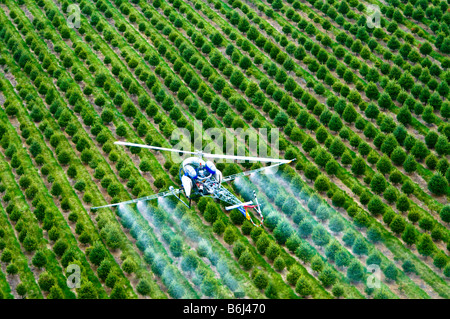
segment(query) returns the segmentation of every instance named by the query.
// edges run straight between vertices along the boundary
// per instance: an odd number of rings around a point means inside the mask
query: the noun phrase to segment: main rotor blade
[[[223,178],[222,182],[227,182],[236,179],[237,177],[244,176],[252,175],[253,174],[262,171],[275,167],[286,164],[287,163],[278,163],[269,166],[263,167],[256,169],[239,173],[227,176]],[[287,162],[288,164],[296,159],[292,159]]]
[[[129,146],[143,148],[159,150],[164,151],[168,151],[180,153],[191,154],[197,154],[199,153],[188,151],[179,150],[175,149],[172,149],[160,147],[147,145],[141,144],[132,143],[119,141],[117,141],[113,144],[120,145]]]
[[[226,155],[216,154],[204,153],[200,151],[199,152],[195,152],[179,150],[141,144],[132,143],[119,141],[114,142],[114,144],[119,145],[130,146],[157,150],[174,152],[188,154],[192,154],[197,156],[201,156],[206,158],[219,159],[230,159],[235,160],[267,162],[280,163],[288,163],[291,161],[289,160],[270,158],[258,157],[246,156]]]
[[[202,156],[208,158],[232,159],[235,160],[243,160],[263,162],[285,163],[289,163],[291,161],[289,160],[271,158],[256,157],[246,156],[225,155],[215,154],[207,154],[203,153]]]

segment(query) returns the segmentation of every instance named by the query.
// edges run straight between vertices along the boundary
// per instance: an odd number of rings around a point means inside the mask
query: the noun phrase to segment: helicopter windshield
[[[195,174],[190,173],[192,174],[191,178],[201,181],[206,179],[212,176],[213,175],[210,171],[207,166],[208,166],[206,162],[202,159],[197,157],[190,157],[183,161],[182,165],[185,172],[191,169],[195,169]],[[195,177],[192,176],[195,175]]]
[[[189,165],[195,168],[196,170],[201,167],[205,166],[205,162],[203,159],[196,157],[191,157],[184,160],[182,166],[183,164],[183,168],[187,165]]]

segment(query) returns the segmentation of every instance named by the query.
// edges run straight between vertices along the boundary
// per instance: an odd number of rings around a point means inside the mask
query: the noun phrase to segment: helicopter
[[[176,189],[171,185],[167,191],[156,194],[127,201],[102,206],[92,207],[91,210],[130,204],[172,196],[189,208],[191,207],[191,199],[201,197],[210,197],[217,200],[222,201],[229,205],[224,208],[228,211],[236,209],[244,215],[255,227],[259,227],[263,224],[264,218],[255,191],[253,191],[253,198],[251,201],[243,202],[227,189],[222,184],[233,180],[242,176],[247,176],[282,165],[288,164],[296,159],[289,160],[259,157],[227,155],[204,153],[200,151],[194,152],[148,145],[117,141],[113,144],[134,147],[145,148],[154,150],[176,152],[180,154],[187,154],[194,155],[183,160],[179,169],[179,178],[183,187]],[[275,164],[248,171],[235,174],[224,177],[222,173],[211,160],[203,160],[205,159],[221,159],[236,160],[255,161]],[[254,209],[259,216],[259,224],[254,222],[247,209]],[[182,193],[189,202],[188,204],[180,197]]]

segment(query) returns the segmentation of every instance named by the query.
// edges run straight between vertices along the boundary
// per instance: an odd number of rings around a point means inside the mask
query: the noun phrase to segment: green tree
[[[135,272],[137,269],[137,265],[135,261],[131,258],[129,257],[125,259],[125,260],[122,264],[122,268],[127,274],[131,274]]]
[[[448,258],[442,251],[438,251],[435,255],[433,259],[433,265],[440,269],[444,268],[448,262]]]
[[[334,285],[332,289],[332,293],[336,298],[340,298],[340,297],[344,296],[345,290],[341,285],[337,284],[338,285]]]
[[[401,146],[397,146],[392,152],[390,158],[394,164],[398,166],[403,165],[404,161],[405,162],[407,155],[406,153]]]
[[[388,134],[384,140],[382,144],[380,149],[382,152],[388,156],[390,156],[393,151],[398,145],[398,143],[394,135],[392,134]]]
[[[378,154],[375,150],[371,150],[367,157],[368,164],[369,163],[373,165],[376,164],[379,160],[380,158]]]
[[[431,231],[433,229],[434,225],[434,221],[429,217],[424,216],[424,217],[421,218],[419,222],[419,226],[423,229],[427,231]]]
[[[68,246],[65,240],[64,239],[60,239],[54,244],[53,249],[53,250],[57,256],[62,257],[66,250],[67,250]]]
[[[334,271],[329,267],[327,267],[320,273],[319,278],[319,279],[325,287],[328,287],[333,286],[337,279],[336,273],[335,275]]]
[[[399,171],[395,169],[390,175],[389,177],[389,181],[393,184],[396,185],[400,183],[403,183],[403,176]]]
[[[403,165],[403,167],[407,173],[411,173],[416,171],[417,167],[417,163],[413,156],[409,155],[408,155]]]
[[[372,225],[372,227],[371,225],[367,231],[367,237],[371,242],[376,243],[380,242],[382,238],[382,237],[381,233],[379,229]]]
[[[441,156],[447,155],[450,154],[450,145],[446,136],[442,135],[440,135],[437,140],[435,147],[436,152]]]
[[[353,159],[349,150],[344,150],[346,151],[342,154],[341,163],[346,166],[349,165],[351,165],[353,163]]]
[[[328,161],[325,168],[327,174],[331,175],[335,175],[337,172],[339,168],[339,166],[335,159],[331,159],[333,160]]]
[[[406,226],[406,223],[401,215],[396,215],[393,219],[389,225],[391,229],[395,234],[400,235],[404,230]]]
[[[149,283],[146,279],[141,279],[136,287],[137,292],[142,295],[144,296],[148,296],[149,295],[151,291],[151,287]]]
[[[377,100],[380,94],[378,89],[375,83],[371,82],[370,81],[366,87],[365,92],[365,93],[367,97],[371,100]],[[371,104],[373,109],[373,107],[377,108],[376,107],[375,105],[371,103],[370,106]],[[373,111],[372,109],[370,112]],[[367,113],[366,114],[367,116]]]
[[[29,252],[35,251],[37,249],[38,243],[35,237],[31,235],[27,235],[24,240],[23,243],[23,245],[26,251]]]
[[[417,249],[419,253],[420,254],[426,258],[426,257],[430,256],[434,253],[435,249],[435,247],[429,234],[424,233],[420,238],[419,242],[417,245]]]
[[[440,217],[444,222],[449,223],[450,223],[450,204],[448,204],[442,208],[440,212]]]
[[[357,176],[364,175],[366,168],[366,163],[364,159],[360,157],[357,157],[353,162],[351,169],[352,173]]]
[[[320,256],[318,255],[316,255],[312,258],[311,263],[311,269],[317,273],[320,273],[323,269],[324,265],[322,260]]]
[[[325,192],[329,189],[330,185],[329,179],[325,176],[323,175],[321,175],[317,177],[314,184],[315,189],[319,192]]]
[[[63,293],[60,287],[56,286],[52,286],[54,287],[51,287],[48,296],[47,294],[47,299],[64,299]]]
[[[396,188],[392,186],[388,186],[386,190],[384,191],[383,196],[388,202],[390,204],[391,204],[397,201],[398,197]]]
[[[271,242],[266,250],[266,256],[267,256],[269,260],[273,261],[280,255],[281,251],[281,247],[273,242]]]
[[[267,298],[272,299],[278,299],[278,293],[276,288],[274,284],[270,282],[268,285],[268,286],[265,291],[265,294]]]
[[[262,290],[266,288],[268,284],[268,280],[267,276],[264,272],[260,271],[259,270],[253,279],[253,281],[255,285],[258,289]]]
[[[422,118],[426,123],[430,125],[434,123],[435,123],[436,119],[436,114],[435,116],[434,111],[432,107],[433,106],[426,106],[422,114]]]
[[[312,233],[313,231],[313,227],[311,223],[308,221],[304,220],[300,223],[299,227],[298,232],[299,230],[299,235],[304,238],[308,238]]]
[[[312,294],[312,289],[311,285],[307,279],[305,277],[301,276],[297,281],[295,291],[300,295],[303,297],[306,297]]]
[[[349,266],[351,260],[348,252],[344,250],[339,250],[341,251],[338,251],[335,258],[336,266],[341,267],[345,267]]]
[[[336,233],[339,233],[343,231],[345,227],[343,222],[342,219],[337,216],[333,216],[330,220],[329,225],[330,230]]]
[[[17,266],[13,263],[9,264],[6,268],[6,271],[8,275],[12,275],[13,276],[17,274],[19,270]]]
[[[370,103],[366,109],[365,111],[365,115],[370,119],[376,119],[378,116],[380,112],[378,108],[375,104],[371,103]]]
[[[280,272],[284,270],[285,266],[285,261],[283,257],[279,256],[274,260],[274,268],[278,271]]]
[[[114,273],[116,272],[110,272],[105,281],[105,285],[110,288],[114,288],[115,285],[118,280],[118,278],[117,274]]]
[[[242,69],[246,70],[250,68],[252,66],[252,62],[251,61],[247,56],[243,56],[240,60],[239,65]]]
[[[116,284],[112,290],[111,295],[110,293],[110,298],[113,299],[127,299],[127,296],[124,287],[120,284]]]
[[[446,265],[443,272],[446,277],[449,278],[450,278],[450,263]]]
[[[329,235],[323,226],[319,225],[315,226],[312,233],[312,239],[315,244],[322,247],[326,245],[327,245],[330,240],[330,236]]]
[[[243,268],[243,269],[248,271],[248,270],[252,269],[254,262],[254,260],[252,256],[248,250],[246,250],[246,251],[242,253],[238,261],[239,263]]]
[[[218,219],[213,224],[213,230],[216,234],[221,235],[224,233],[226,227],[222,220]]]
[[[16,287],[16,291],[18,295],[24,299],[27,293],[27,288],[25,284],[21,282],[22,283],[19,283]]]
[[[358,236],[353,245],[352,249],[353,253],[357,254],[358,255],[367,255],[368,253],[368,249],[367,245],[364,240],[361,236]]]
[[[107,109],[106,109],[102,112],[101,116],[102,122],[106,124],[111,122],[113,120],[114,116],[113,112],[111,110]]]
[[[441,107],[440,112],[440,113],[443,118],[444,118],[447,122],[450,117],[450,104],[447,100],[446,103],[445,101]],[[447,94],[445,95],[448,95],[447,89],[448,91],[448,85],[446,90]],[[443,83],[447,83],[444,81],[442,81],[441,84]],[[438,85],[438,89],[439,91],[439,87]]]
[[[111,270],[112,266],[111,262],[109,260],[105,259],[101,262],[101,263],[97,270],[97,273],[100,279],[104,281],[105,281]]]
[[[385,110],[390,108],[393,102],[392,101],[391,97],[386,93],[382,93],[379,98],[378,101],[378,105],[381,109]]]
[[[387,185],[386,180],[382,174],[376,173],[373,177],[370,183],[371,190],[378,194],[380,194],[384,192],[386,188]]]
[[[211,37],[211,40],[214,46],[219,47],[220,47],[223,41],[223,39],[220,33],[219,32],[215,32]]]
[[[329,150],[332,155],[337,158],[341,157],[344,152],[346,148],[345,145],[340,138],[336,137],[331,144]]]
[[[370,200],[368,204],[368,209],[370,213],[376,216],[379,215],[384,214],[385,208],[383,203],[379,197],[377,196],[373,196]]]
[[[295,252],[296,250],[299,246],[301,242],[301,241],[297,234],[292,234],[288,240],[286,242],[286,246],[291,252]]]
[[[355,214],[354,219],[354,224],[359,228],[364,228],[369,226],[370,222],[370,221],[367,215],[364,211],[359,211]]]
[[[418,238],[418,235],[416,230],[414,226],[409,224],[408,224],[405,229],[402,235],[402,238],[405,243],[409,245],[412,245],[416,243]]]
[[[328,125],[330,129],[331,130],[336,132],[340,131],[343,125],[341,120],[338,114],[333,114]]]
[[[54,278],[51,274],[47,272],[44,272],[40,274],[38,282],[40,289],[46,292],[49,292],[52,287],[56,284],[56,282]]]
[[[343,193],[344,192],[337,190],[339,191],[335,191],[332,198],[332,204],[337,207],[343,207],[345,204],[346,199]]]
[[[44,268],[47,263],[47,259],[44,252],[38,249],[32,259],[32,264],[39,269]]]
[[[289,117],[288,116],[285,112],[282,111],[278,113],[274,119],[274,124],[278,127],[283,127],[287,125]]]
[[[297,265],[293,265],[290,269],[287,275],[286,274],[286,279],[288,283],[294,286],[301,275],[301,272],[298,266]]]
[[[363,268],[359,262],[360,261],[354,260],[350,263],[350,264],[347,270],[347,276],[350,280],[354,282],[358,282],[362,281],[364,277],[364,273]]]
[[[205,210],[204,215],[205,220],[210,223],[214,223],[216,221],[218,214],[219,216],[220,211],[216,204],[214,203],[208,203]]]
[[[232,245],[236,239],[236,235],[233,229],[229,226],[225,229],[224,236],[224,240],[227,244]]]
[[[448,183],[448,182],[443,175],[439,172],[436,172],[429,181],[428,183],[428,187],[429,191],[438,196],[443,195],[447,193]]]
[[[282,221],[278,223],[273,232],[275,238],[280,245],[284,245],[292,233],[293,232],[291,227],[288,222]]]
[[[343,113],[343,118],[347,123],[351,123],[355,122],[356,119],[358,114],[357,113],[354,107],[350,104],[348,104]]]
[[[92,282],[88,281],[83,283],[82,283],[81,287],[77,290],[77,294],[79,299],[98,299],[98,295],[96,290]]]
[[[317,210],[316,213],[317,218],[324,223],[328,218],[329,220],[330,214],[329,210],[326,205],[320,205]]]
[[[96,241],[93,246],[89,253],[89,259],[94,265],[99,266],[100,266],[101,263],[106,256],[106,252],[102,244],[98,241]]]
[[[414,184],[409,180],[407,180],[402,186],[401,191],[407,195],[405,196],[408,196],[414,192]]]
[[[315,180],[319,174],[319,170],[318,169],[315,165],[311,164],[310,164],[305,168],[304,173],[305,171],[305,177],[309,179],[311,181]]]
[[[352,71],[349,69],[347,69],[344,73],[343,77],[346,83],[352,83],[354,79],[354,75]]]
[[[409,200],[405,194],[402,194],[398,199],[396,203],[396,206],[399,211],[404,212],[409,211],[410,207],[410,205]]]
[[[297,249],[295,253],[297,257],[305,263],[309,262],[312,258],[314,256],[314,252],[310,246],[305,243],[302,243]]]
[[[391,172],[392,168],[392,166],[391,161],[387,155],[383,155],[377,162],[376,166],[378,171],[382,174],[388,174]]]
[[[392,262],[390,262],[386,268],[385,268],[383,272],[384,272],[386,278],[391,281],[395,281],[396,280],[399,273],[398,270]]]
[[[62,189],[61,185],[58,182],[54,182],[51,189],[51,194],[57,197],[59,197],[62,193]]]

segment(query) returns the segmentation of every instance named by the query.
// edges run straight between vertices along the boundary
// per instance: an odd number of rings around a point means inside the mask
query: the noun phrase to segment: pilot
[[[199,191],[203,194],[203,181],[208,179],[212,177],[220,183],[222,179],[222,174],[215,166],[210,160],[206,162],[202,159],[198,157],[190,157],[183,161],[182,165],[184,174],[181,178],[182,184],[186,195],[189,199],[194,185],[196,185]]]

